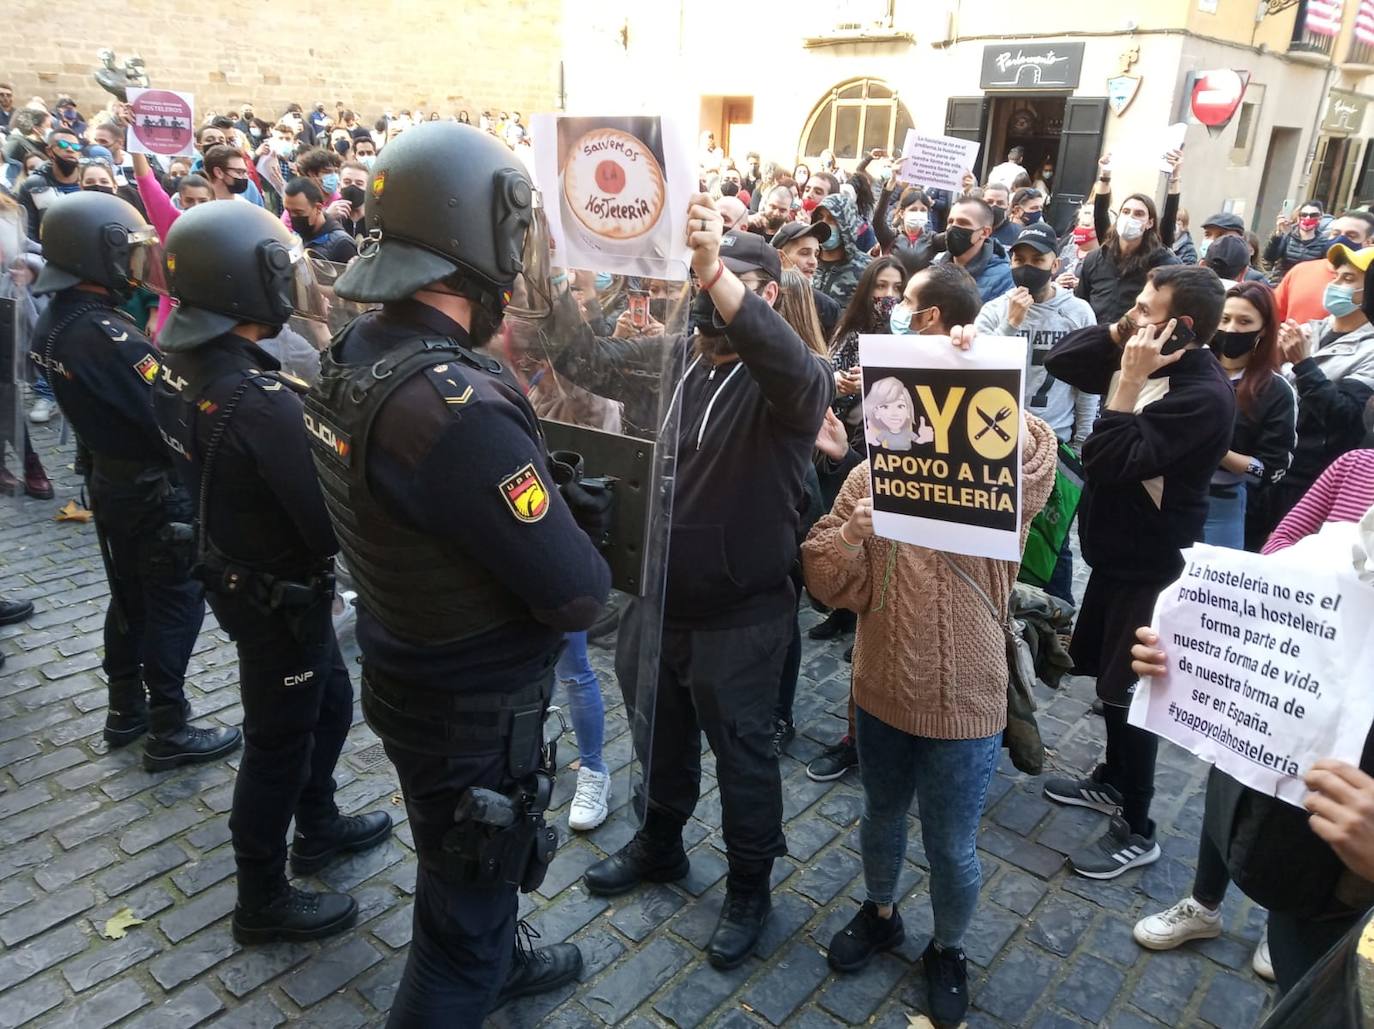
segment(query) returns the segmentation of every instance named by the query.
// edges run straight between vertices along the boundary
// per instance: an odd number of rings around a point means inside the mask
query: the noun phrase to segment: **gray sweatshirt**
[[[1071,331],[1097,324],[1097,319],[1088,303],[1052,283],[1053,294],[1047,301],[1032,304],[1019,327],[1012,326],[1007,319],[1010,291],[985,303],[975,321],[975,327],[980,334],[1023,337],[1029,341],[1029,362],[1025,384],[1027,409],[1048,423],[1061,441],[1071,443],[1077,450],[1091,432],[1098,408],[1098,397],[1078,390],[1050,375],[1044,368],[1045,358],[1056,343]]]

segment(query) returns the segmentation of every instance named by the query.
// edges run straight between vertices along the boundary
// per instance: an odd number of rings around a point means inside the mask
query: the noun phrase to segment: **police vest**
[[[393,636],[419,645],[438,646],[457,642],[529,615],[527,606],[453,542],[418,531],[394,517],[376,498],[367,478],[368,450],[376,417],[389,397],[412,376],[433,365],[437,355],[448,355],[486,374],[490,372],[483,360],[449,338],[416,338],[391,349],[386,357],[372,365],[347,366],[334,359],[339,341],[323,355],[321,376],[305,400],[306,426],[322,492],[361,602]]]

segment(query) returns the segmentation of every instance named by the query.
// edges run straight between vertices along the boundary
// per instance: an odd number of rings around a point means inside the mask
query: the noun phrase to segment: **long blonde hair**
[[[781,297],[779,312],[808,347],[819,356],[828,358],[828,349],[825,344],[823,332],[810,284],[800,272],[790,268],[783,271],[780,283]]]

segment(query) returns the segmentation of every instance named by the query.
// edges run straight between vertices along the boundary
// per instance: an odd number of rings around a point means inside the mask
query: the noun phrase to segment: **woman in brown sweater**
[[[865,792],[861,842],[868,899],[852,922],[830,943],[830,964],[840,971],[855,971],[880,950],[899,946],[904,936],[894,901],[906,844],[908,811],[914,793],[919,799],[923,842],[930,865],[934,936],[923,957],[936,1024],[956,1024],[967,1004],[967,976],[961,944],[977,904],[982,879],[975,837],[1006,721],[1007,670],[1003,634],[982,600],[945,562],[954,562],[984,590],[1004,620],[1018,562],[947,555],[873,536],[868,462],[853,469],[830,512],[812,528],[802,552],[807,588],[820,602],[858,612],[853,678],[860,769]],[[1021,540],[1050,493],[1056,466],[1056,437],[1047,424],[1031,415],[1023,423]]]

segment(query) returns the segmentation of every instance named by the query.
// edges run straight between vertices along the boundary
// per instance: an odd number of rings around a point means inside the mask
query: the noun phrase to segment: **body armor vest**
[[[321,376],[305,400],[305,419],[320,484],[342,552],[355,581],[360,601],[394,637],[420,645],[435,646],[454,643],[529,615],[526,606],[454,542],[419,532],[390,514],[374,495],[366,474],[369,446],[376,417],[388,398],[409,379],[438,360],[458,361],[482,374],[490,374],[483,360],[449,338],[415,338],[390,350],[386,357],[372,365],[349,366],[336,361],[334,353],[349,330],[323,355]]]

